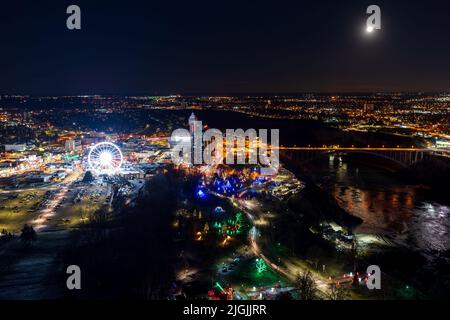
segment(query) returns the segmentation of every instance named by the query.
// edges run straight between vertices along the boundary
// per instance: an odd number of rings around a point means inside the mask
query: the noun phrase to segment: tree
[[[288,292],[282,292],[284,293],[280,293],[276,296],[276,300],[289,301],[293,300],[293,299],[292,295]]]
[[[344,286],[340,285],[334,283],[330,285],[329,296],[330,300],[346,300],[348,296],[348,292]]]
[[[302,300],[314,300],[317,296],[317,287],[312,275],[313,274],[309,271],[303,273],[298,275],[295,281],[295,286],[299,292],[301,301]]]
[[[91,214],[90,219],[89,219],[92,224],[95,225],[102,227],[104,226],[104,225],[108,220],[108,210],[104,206],[102,207]]]
[[[256,266],[258,274],[260,274],[266,271],[267,269],[267,267],[263,259],[259,258],[256,261]]]
[[[21,241],[27,244],[31,244],[32,242],[36,240],[36,233],[33,227],[26,224],[25,224],[21,231],[21,236],[20,234]]]
[[[91,172],[92,171],[86,171],[86,172],[84,176],[82,181],[85,182],[89,183],[90,182],[94,181],[94,178]]]
[[[356,241],[356,237],[354,237],[352,243],[352,248],[351,252],[353,264],[353,284],[354,286],[358,286],[359,282],[358,277],[358,267],[359,249],[359,245],[357,239]]]
[[[80,213],[80,217],[83,223],[89,216],[89,214],[92,210],[92,205],[85,205],[81,207]]]

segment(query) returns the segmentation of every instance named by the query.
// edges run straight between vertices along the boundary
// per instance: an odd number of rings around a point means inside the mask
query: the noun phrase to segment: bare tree
[[[33,227],[26,224],[25,224],[21,231],[21,233],[20,238],[23,243],[27,245],[31,245],[36,239],[37,236],[35,231]]]
[[[359,249],[359,245],[356,239],[356,237],[354,237],[352,243],[352,250],[351,250],[353,265],[353,285],[356,286],[359,284],[357,270],[358,272],[358,267]]]
[[[298,275],[295,281],[295,286],[299,292],[301,301],[302,300],[313,300],[317,298],[317,287],[315,282],[310,271],[308,271]]]
[[[329,295],[329,299],[332,300],[346,300],[348,297],[348,292],[346,288],[341,285],[338,285],[334,283],[330,285]]]

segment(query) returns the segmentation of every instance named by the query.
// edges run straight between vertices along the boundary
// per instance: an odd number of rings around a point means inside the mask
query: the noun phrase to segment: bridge
[[[346,154],[353,153],[366,154],[388,160],[395,163],[404,168],[409,167],[424,160],[435,156],[450,157],[450,150],[446,150],[429,148],[403,148],[399,147],[395,148],[379,148],[369,147],[365,148],[351,147],[327,147],[281,147],[279,148],[281,156],[297,163],[306,163],[314,160],[327,154]]]

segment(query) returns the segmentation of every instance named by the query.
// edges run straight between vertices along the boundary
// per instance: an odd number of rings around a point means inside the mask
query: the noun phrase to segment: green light
[[[69,161],[78,159],[80,157],[77,153],[76,155],[65,155],[64,158],[65,161]]]
[[[216,287],[218,287],[223,293],[227,293],[226,292],[221,285],[217,282],[216,281],[216,285],[215,283]]]
[[[264,259],[257,259],[256,262],[256,266],[258,274],[260,274],[267,270],[267,267],[264,261],[262,260]]]

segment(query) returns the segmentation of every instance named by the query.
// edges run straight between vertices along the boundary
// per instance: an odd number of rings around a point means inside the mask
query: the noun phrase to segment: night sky
[[[335,92],[402,91],[450,91],[450,1],[405,1],[401,0],[378,1],[329,1],[317,0],[313,1],[191,0],[138,1],[62,0],[49,1],[13,0],[0,3],[0,93],[9,94],[61,95],[66,94],[221,94],[244,93]],[[370,35],[365,33],[366,9],[369,4],[378,4],[382,11],[382,30]],[[71,31],[66,28],[66,7],[71,4],[80,5],[82,13],[82,31]]]

